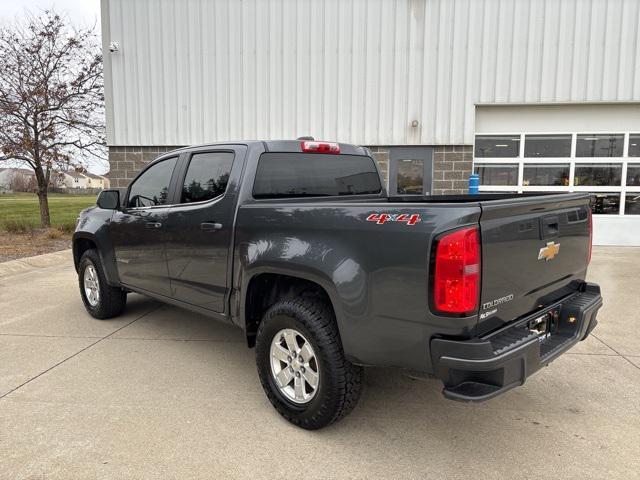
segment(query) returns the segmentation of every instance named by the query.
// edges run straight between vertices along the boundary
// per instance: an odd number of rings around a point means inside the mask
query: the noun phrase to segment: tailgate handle
[[[551,216],[545,216],[540,219],[540,233],[541,239],[545,239],[557,237],[559,234],[559,219],[557,215]]]

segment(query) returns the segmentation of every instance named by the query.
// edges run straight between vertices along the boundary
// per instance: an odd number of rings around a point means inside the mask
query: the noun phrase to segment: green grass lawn
[[[27,193],[16,193],[12,194],[0,194],[0,230],[6,230],[8,225],[27,225],[37,229],[40,225],[40,219],[38,198],[35,194]],[[71,195],[50,193],[49,198],[49,205],[52,225],[68,229],[73,227],[79,212],[85,208],[96,204],[96,195]]]

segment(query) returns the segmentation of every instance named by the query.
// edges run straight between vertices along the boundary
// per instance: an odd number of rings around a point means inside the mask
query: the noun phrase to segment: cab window
[[[165,205],[168,203],[169,187],[171,177],[177,161],[177,157],[173,157],[161,161],[148,168],[142,175],[137,178],[131,186],[128,199],[127,206],[131,208]]]
[[[210,200],[224,194],[227,186],[234,157],[233,152],[207,152],[203,153],[197,153],[192,156],[186,173],[182,188],[181,203],[190,203]]]

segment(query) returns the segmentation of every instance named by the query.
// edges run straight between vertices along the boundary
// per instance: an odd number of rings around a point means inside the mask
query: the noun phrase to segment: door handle
[[[200,226],[201,230],[206,231],[216,231],[222,229],[222,224],[218,223],[210,222],[204,222],[200,224]]]
[[[158,222],[149,222],[145,225],[147,229],[158,229],[162,227],[162,223]]]

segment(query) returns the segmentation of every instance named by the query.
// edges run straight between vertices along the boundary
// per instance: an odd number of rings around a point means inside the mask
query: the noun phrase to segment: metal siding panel
[[[228,46],[229,63],[228,67],[230,71],[229,88],[229,125],[230,133],[228,139],[242,139],[244,135],[243,126],[243,102],[244,98],[242,94],[243,70],[243,39],[245,27],[242,20],[242,11],[243,7],[242,3],[232,0],[227,0],[228,15],[228,37],[229,41]],[[220,68],[225,68],[224,63]]]
[[[435,124],[435,139],[437,143],[444,141],[450,137],[452,109],[452,68],[458,52],[454,49],[455,17],[454,2],[440,1],[439,27],[437,33],[437,61],[435,65],[435,72],[431,72],[432,66],[426,62],[423,71],[425,75],[432,74],[437,80],[437,97],[435,101],[434,117],[439,120]],[[423,112],[427,111],[426,107],[423,103]]]
[[[207,45],[203,46],[206,56],[203,60],[203,70],[206,76],[203,80],[203,96],[202,100],[203,108],[203,136],[214,141],[221,139],[228,138],[229,113],[228,108],[228,79],[229,69],[225,66],[229,63],[228,54],[228,37],[224,29],[226,24],[224,20],[228,14],[227,4],[223,2],[203,2],[202,9],[203,41]]]
[[[189,46],[189,35],[191,30],[189,20],[189,11],[188,4],[183,2],[174,2],[173,5],[174,22],[173,27],[175,31],[176,39],[176,60],[175,65],[176,79],[177,121],[178,119],[176,140],[183,139],[182,143],[193,143],[192,126],[192,111],[190,91],[194,80],[192,73],[198,74],[197,66],[194,64],[200,65],[199,59],[192,55]]]
[[[420,131],[421,127],[415,128],[411,127],[411,123],[415,120],[421,122],[425,120],[422,114],[425,109],[422,103],[425,95],[435,94],[437,87],[432,66],[426,75],[424,69],[428,65],[434,65],[435,61],[431,60],[428,53],[433,51],[425,49],[425,37],[435,29],[427,27],[427,20],[432,20],[426,11],[432,8],[437,8],[437,2],[430,2],[426,5],[418,0],[409,0],[409,56],[407,82],[407,95],[406,99],[407,109],[407,117],[404,121],[405,127],[405,132],[400,143],[409,144],[418,144],[423,143]],[[431,111],[433,113],[435,103],[430,103]]]
[[[515,3],[510,0],[500,0],[498,7],[497,36],[496,68],[495,102],[506,102],[510,100],[510,82],[513,52],[514,37],[513,26],[513,17],[515,10]]]
[[[528,45],[526,61],[527,63],[527,79],[524,102],[540,102],[542,74],[542,65],[544,42],[544,28],[545,2],[542,0],[531,0],[529,7],[529,12]]]
[[[120,141],[125,140],[125,134],[127,130],[125,81],[124,80],[125,71],[124,64],[124,50],[127,45],[123,43],[122,28],[122,2],[110,0],[110,32],[111,38],[107,40],[109,44],[111,40],[116,39],[120,45],[120,51],[110,55],[111,65],[111,74],[113,90],[113,122],[114,144],[121,144]],[[131,82],[136,81],[132,77]]]
[[[545,5],[544,14],[543,43],[541,64],[540,93],[540,100],[544,102],[554,101],[556,97],[557,71],[558,62],[559,34],[560,12],[561,14],[560,4],[555,0],[546,0]]]
[[[528,66],[527,58],[529,31],[530,24],[529,19],[529,2],[515,2],[514,7],[514,24],[513,28],[514,34],[511,62],[511,75],[509,89],[509,101],[516,102],[525,102],[526,89],[528,74],[527,66]]]
[[[336,99],[335,110],[337,115],[336,122],[336,139],[340,141],[348,141],[351,137],[351,133],[352,123],[351,119],[352,113],[351,107],[352,103],[353,91],[352,75],[353,49],[352,22],[353,2],[341,0],[337,7],[337,29],[338,47],[336,61],[336,68],[337,90],[335,94]]]
[[[605,27],[603,67],[601,100],[611,100],[617,98],[618,79],[620,72],[621,37],[623,20],[622,0],[608,0],[606,5],[607,11],[607,18]],[[616,72],[611,76],[609,72]]]
[[[558,40],[557,67],[556,83],[554,91],[554,98],[559,101],[569,101],[571,96],[571,74],[573,66],[574,54],[573,42],[575,30],[575,22],[574,15],[576,4],[576,0],[562,2],[560,6],[560,14],[558,24],[559,31]]]
[[[636,24],[637,31],[635,45],[635,60],[634,67],[631,71],[633,86],[633,91],[632,95],[634,100],[640,98],[640,32],[640,5],[638,8],[638,14]]]
[[[367,4],[361,0],[354,0],[352,6],[353,25],[352,40],[353,44],[352,49],[353,53],[352,62],[352,76],[351,80],[352,84],[351,109],[350,113],[351,123],[350,132],[353,143],[361,143],[365,140],[364,123],[364,109],[366,85],[365,86],[366,78],[365,74],[366,64],[366,51],[365,47],[366,37],[366,26],[359,15],[358,18],[361,21],[356,21],[356,10],[360,14],[362,11],[360,7]]]
[[[379,78],[379,86],[376,93],[378,99],[379,107],[377,118],[371,119],[378,137],[382,143],[388,143],[393,142],[393,126],[394,96],[395,92],[394,87],[395,74],[394,69],[396,21],[395,20],[396,4],[386,1],[382,1],[380,7],[379,23],[380,27],[379,55],[377,71]]]
[[[465,104],[466,96],[462,94],[467,89],[467,60],[469,40],[469,0],[455,2],[455,7],[452,13],[455,21],[453,25],[452,36],[452,58],[448,81],[449,91],[449,115],[447,139],[452,143],[458,144],[464,143],[465,131]]]
[[[115,139],[114,124],[114,114],[113,73],[113,69],[111,63],[111,55],[108,53],[111,35],[111,25],[110,2],[107,0],[101,0],[101,17],[102,43],[104,70],[105,109],[106,125],[106,140],[108,144],[114,144]]]
[[[255,20],[255,29],[253,55],[251,69],[247,79],[247,84],[252,93],[255,104],[255,111],[246,113],[254,118],[254,132],[252,138],[270,138],[270,129],[269,97],[272,87],[269,74],[270,66],[269,62],[271,47],[269,40],[269,9],[271,1],[255,1],[252,15]]]
[[[438,53],[440,30],[439,20],[448,21],[440,16],[442,2],[439,0],[423,4],[413,1],[409,3],[411,11],[409,30],[409,57],[407,82],[407,115],[404,121],[404,142],[411,145],[425,143],[425,138],[431,139],[433,143],[437,137],[437,102],[440,94],[438,72],[437,67],[439,59]],[[411,126],[414,120],[419,122],[418,128]]]
[[[464,98],[465,102],[463,107],[465,114],[465,120],[464,137],[463,142],[469,144],[473,142],[473,136],[475,117],[475,110],[473,106],[480,101],[481,89],[481,76],[483,52],[483,46],[482,39],[484,35],[484,22],[470,21],[484,17],[484,1],[469,0],[469,16],[468,43],[469,47],[466,56],[466,78],[462,79],[455,79],[456,83],[455,92],[464,92]]]
[[[622,26],[620,30],[620,51],[619,74],[617,80],[617,88],[614,96],[619,99],[629,100],[633,98],[633,90],[634,72],[636,68],[636,54],[638,51],[639,16],[640,8],[640,3],[636,0],[625,0],[623,5],[622,20]]]
[[[473,142],[475,104],[493,102],[640,101],[640,4],[635,0],[518,0],[310,0],[242,0],[103,0],[104,45],[117,41],[121,51],[111,54],[105,50],[105,80],[107,96],[108,142],[112,145],[174,145],[243,138],[290,138],[306,134],[365,144],[456,144]],[[413,120],[419,121],[419,127],[410,127]]]
[[[589,47],[591,15],[591,1],[580,1],[576,3],[574,44],[573,67],[571,74],[572,78],[571,86],[572,84],[570,101],[584,101],[587,97],[587,89],[589,65]]]
[[[381,0],[368,0],[366,8],[366,15],[365,19],[366,27],[366,37],[365,46],[366,50],[365,73],[365,86],[364,121],[365,132],[364,143],[372,143],[378,136],[378,120],[380,113],[380,94],[381,90],[380,77],[381,61],[380,63],[381,47],[381,33],[380,29],[381,19]]]
[[[602,93],[604,58],[605,52],[604,48],[608,9],[607,8],[607,2],[595,1],[592,4],[591,21],[591,30],[589,38],[589,68],[587,74],[588,78],[587,83],[587,98],[592,99],[602,99]]]
[[[497,63],[496,59],[497,41],[497,30],[495,26],[499,13],[499,2],[496,0],[485,0],[485,4],[483,20],[485,27],[483,30],[482,43],[482,55],[481,76],[480,81],[481,87],[479,100],[484,103],[495,101],[496,67]]]
[[[406,80],[408,76],[409,31],[408,27],[409,9],[408,1],[399,1],[394,4],[395,8],[394,25],[395,29],[394,44],[394,60],[393,64],[389,66],[393,74],[393,84],[392,88],[393,94],[393,110],[392,115],[391,138],[397,141],[404,138],[407,120],[407,99],[408,91],[406,88]]]

